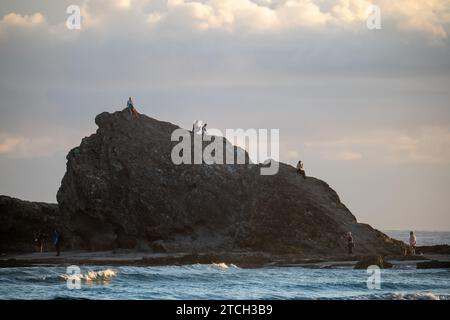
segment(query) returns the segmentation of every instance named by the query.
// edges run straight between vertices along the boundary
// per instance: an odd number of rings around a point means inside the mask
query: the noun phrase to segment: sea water
[[[450,232],[442,231],[414,231],[417,239],[417,246],[439,245],[444,244],[450,245]],[[409,245],[409,241],[410,231],[406,231],[388,230],[389,231],[382,231],[389,236],[395,239],[403,241]]]
[[[74,280],[65,267],[38,267],[4,268],[0,269],[0,299],[445,299],[450,300],[450,269],[418,269],[410,265],[403,265],[390,269],[381,270],[380,279],[380,289],[369,289],[367,283],[369,276],[366,270],[355,270],[350,267],[321,268],[285,267],[241,268],[234,265],[218,263],[210,265],[199,264],[180,266],[140,267],[122,266],[118,267],[104,266],[81,266],[81,274],[76,278],[80,281],[79,289],[69,289]],[[435,242],[426,244],[444,243],[443,236],[434,234]]]

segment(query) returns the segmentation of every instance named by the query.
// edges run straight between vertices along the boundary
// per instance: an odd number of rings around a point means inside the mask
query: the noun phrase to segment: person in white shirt
[[[417,242],[416,237],[413,231],[411,231],[410,234],[409,243],[410,247],[410,251],[411,255],[415,255],[416,253],[416,246]]]

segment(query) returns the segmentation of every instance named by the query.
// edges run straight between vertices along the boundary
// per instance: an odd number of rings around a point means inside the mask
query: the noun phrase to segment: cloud
[[[11,158],[26,159],[35,158],[50,157],[56,155],[65,155],[68,151],[79,143],[79,137],[67,135],[67,132],[60,132],[59,136],[33,136],[33,137],[17,135],[13,135],[5,133],[0,133],[0,156],[7,156]]]
[[[4,138],[0,138],[0,155],[5,154],[7,154],[13,152],[23,144],[27,141],[22,138],[12,137],[2,137]]]
[[[249,0],[170,0],[166,1],[136,0],[116,0],[112,1],[100,0],[85,0],[82,4],[84,31],[94,29],[101,31],[119,28],[129,28],[135,25],[151,29],[157,27],[158,32],[171,31],[195,32],[216,31],[239,33],[260,33],[272,32],[276,33],[294,30],[324,30],[333,32],[343,30],[357,32],[368,32],[364,24],[368,14],[367,9],[372,3],[366,0],[340,0],[336,1],[318,0],[253,1]],[[380,6],[382,22],[390,32],[422,33],[430,37],[443,39],[448,37],[447,31],[450,21],[450,0],[431,0],[427,1],[405,0],[394,1],[380,0],[376,4]],[[42,14],[24,15],[11,13],[3,17],[1,25],[31,26],[43,23],[45,19]]]
[[[448,34],[446,30],[450,22],[450,0],[444,0],[412,1],[390,1],[384,0],[382,3],[382,10],[384,8],[388,16],[392,18],[396,17],[399,29],[408,31],[425,33],[437,38],[447,38]]]
[[[5,15],[0,22],[1,25],[4,26],[10,25],[11,26],[28,27],[32,27],[41,24],[45,22],[45,20],[44,16],[40,13],[36,13],[32,15],[22,15],[14,13],[10,13],[10,14]]]
[[[45,17],[41,13],[37,13],[30,15],[23,15],[15,13],[9,13],[3,17],[0,21],[0,34],[6,32],[10,29],[28,29],[32,30],[35,27],[45,24]]]
[[[351,151],[345,151],[338,153],[335,158],[336,160],[349,161],[361,160],[363,158],[362,154],[357,152]]]
[[[305,144],[309,151],[320,154],[323,159],[332,160],[352,161],[364,159],[371,162],[376,162],[394,165],[409,164],[450,164],[450,129],[442,127],[424,127],[412,132],[407,132],[396,129],[381,129],[364,132],[354,133],[350,136],[347,136],[336,139],[324,141],[310,141]]]

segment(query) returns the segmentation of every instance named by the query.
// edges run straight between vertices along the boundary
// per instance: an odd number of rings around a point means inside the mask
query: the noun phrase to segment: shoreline
[[[65,251],[58,258],[54,252],[19,254],[11,254],[0,256],[0,268],[51,266],[83,265],[88,266],[176,266],[196,264],[207,264],[220,263],[233,264],[241,268],[287,267],[325,268],[342,267],[353,267],[365,256],[349,256],[309,257],[290,254],[278,255],[261,252],[235,252],[213,253],[153,253],[133,251],[122,252],[112,251]],[[385,260],[395,267],[408,265],[417,267],[417,263],[427,263],[438,261],[446,264],[450,263],[450,254],[425,254],[414,256],[386,256]]]

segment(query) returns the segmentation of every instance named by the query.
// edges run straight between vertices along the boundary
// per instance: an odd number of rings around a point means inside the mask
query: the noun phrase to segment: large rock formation
[[[305,180],[299,177],[293,167],[281,163],[278,174],[271,176],[260,176],[260,165],[250,164],[236,165],[174,165],[171,160],[171,151],[176,142],[171,142],[171,135],[177,126],[141,115],[140,119],[132,119],[127,111],[104,113],[97,116],[96,123],[99,127],[96,133],[83,139],[80,146],[71,150],[67,157],[67,170],[57,195],[60,211],[60,223],[65,226],[66,243],[75,249],[80,247],[94,250],[116,248],[149,248],[155,251],[188,252],[245,250],[325,256],[344,253],[346,244],[344,236],[347,231],[352,231],[356,243],[355,254],[383,254],[400,252],[399,244],[366,224],[360,224],[340,200],[337,194],[323,181],[310,177]]]
[[[58,205],[54,204],[41,203],[24,201],[6,196],[0,196],[0,252],[14,252],[27,251],[29,252],[34,250],[34,235],[40,231],[49,241],[54,227],[59,229],[58,220]]]

